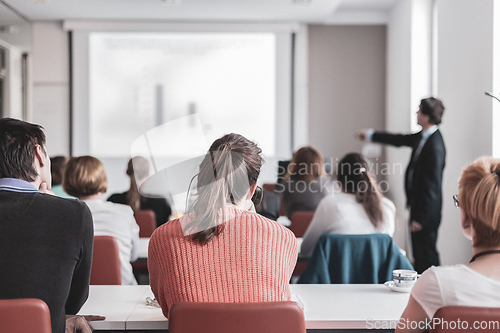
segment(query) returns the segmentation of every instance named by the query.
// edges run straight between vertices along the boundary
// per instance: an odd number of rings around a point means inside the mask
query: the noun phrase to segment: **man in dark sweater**
[[[85,302],[88,296],[93,244],[93,225],[90,211],[86,205],[80,201],[59,198],[51,195],[50,188],[51,181],[50,162],[45,145],[45,136],[41,126],[9,118],[0,119],[0,299],[35,298],[43,300],[50,308],[52,332],[57,333],[71,332],[91,332],[91,327],[83,317],[75,316]]]

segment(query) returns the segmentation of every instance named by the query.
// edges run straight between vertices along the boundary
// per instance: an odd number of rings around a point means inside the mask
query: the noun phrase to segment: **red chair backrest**
[[[284,202],[282,193],[279,197],[280,199],[280,206],[279,215],[282,216],[286,216]]]
[[[90,282],[91,285],[121,285],[121,267],[117,242],[114,237],[108,236],[94,236],[94,242],[93,259],[92,264]]]
[[[472,332],[491,333],[500,331],[500,308],[476,307],[456,306],[442,307],[436,312],[433,318],[430,333],[445,333],[468,332]]]
[[[134,216],[139,227],[140,228],[139,237],[150,237],[156,228],[156,216],[153,210],[139,210],[141,211],[137,212]]]
[[[5,333],[30,333],[34,332],[41,333],[52,333],[51,324],[50,311],[45,302],[39,299],[9,299],[7,300],[0,300],[0,332]]]
[[[306,333],[304,317],[302,309],[294,302],[269,302],[247,303],[219,303],[197,302],[183,302],[175,303],[170,310],[169,319],[169,333],[232,333],[236,332],[241,333]]]
[[[273,183],[266,183],[262,185],[262,189],[273,193],[275,192],[275,186],[277,186]]]
[[[314,211],[297,211],[293,213],[291,220],[291,224],[290,228],[293,233],[294,233],[296,237],[303,237],[303,236],[307,229],[314,215]]]

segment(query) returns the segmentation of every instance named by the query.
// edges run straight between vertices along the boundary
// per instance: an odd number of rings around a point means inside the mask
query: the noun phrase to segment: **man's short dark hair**
[[[46,155],[45,146],[46,139],[42,126],[11,118],[4,118],[0,120],[0,178],[15,178],[31,182],[35,181],[38,175],[37,171],[34,167],[36,146],[39,144]]]
[[[438,125],[442,122],[442,118],[445,108],[441,100],[433,97],[429,97],[421,100],[421,110],[422,114],[428,115],[430,123]]]

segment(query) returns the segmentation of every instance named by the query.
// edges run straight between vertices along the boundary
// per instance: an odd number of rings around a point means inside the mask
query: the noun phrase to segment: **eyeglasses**
[[[453,195],[453,199],[455,207],[458,208],[460,207],[458,197],[458,195]]]

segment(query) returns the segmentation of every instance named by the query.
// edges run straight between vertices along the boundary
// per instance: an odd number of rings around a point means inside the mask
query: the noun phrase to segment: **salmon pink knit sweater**
[[[297,242],[292,232],[279,224],[258,214],[230,207],[230,214],[235,218],[227,221],[223,232],[207,244],[203,245],[193,241],[190,236],[184,236],[180,224],[185,225],[189,217],[185,216],[168,222],[156,229],[151,237],[149,245],[148,264],[151,288],[165,315],[168,319],[169,311],[173,304],[180,301],[219,302],[253,302],[290,300],[289,281],[297,260]]]

